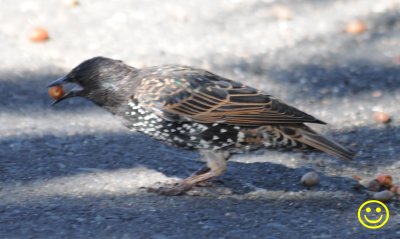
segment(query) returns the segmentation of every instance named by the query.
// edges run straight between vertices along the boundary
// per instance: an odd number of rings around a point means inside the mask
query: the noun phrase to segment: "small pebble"
[[[378,192],[381,188],[381,186],[379,182],[375,179],[370,181],[366,184],[368,185],[366,186],[369,191]]]
[[[314,186],[319,184],[319,175],[315,172],[309,172],[305,174],[304,174],[301,179],[301,183],[306,186]]]
[[[355,35],[360,34],[366,31],[368,27],[366,23],[364,21],[360,20],[354,20],[347,23],[345,30],[347,33]]]
[[[390,116],[386,113],[384,112],[380,112],[376,111],[378,112],[374,112],[373,116],[374,120],[378,123],[385,124],[389,123],[391,119],[390,120]]]
[[[43,28],[38,27],[38,28],[33,29],[33,30],[29,35],[29,39],[33,42],[43,42],[49,39],[49,35],[47,30]]]
[[[384,202],[390,201],[393,197],[394,196],[393,192],[392,192],[388,190],[384,190],[384,191],[374,193],[372,196],[373,198],[374,199]]]

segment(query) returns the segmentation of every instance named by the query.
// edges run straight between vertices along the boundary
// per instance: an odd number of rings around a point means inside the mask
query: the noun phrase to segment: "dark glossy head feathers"
[[[83,87],[106,88],[117,86],[122,78],[130,73],[134,68],[130,67],[119,60],[114,60],[109,58],[101,57],[95,57],[90,59],[83,62],[74,68],[67,76],[72,83],[77,83]]]
[[[103,57],[95,57],[81,63],[65,76],[50,84],[49,86],[62,85],[68,83],[72,83],[78,85],[74,89],[67,93],[60,99],[55,102],[55,104],[67,98],[78,96],[84,97],[101,106],[107,107],[114,106],[121,100],[124,100],[126,96],[126,86],[129,85],[136,74],[136,69],[123,63],[122,61]]]

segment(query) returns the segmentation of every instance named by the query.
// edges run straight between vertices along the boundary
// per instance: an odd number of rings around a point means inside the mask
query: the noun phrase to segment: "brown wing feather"
[[[172,65],[165,68],[166,74],[161,71],[156,74],[152,74],[142,81],[141,85],[138,87],[134,96],[143,107],[154,110],[160,114],[175,114],[180,116],[180,117],[203,123],[215,123],[215,122],[238,125],[249,126],[255,126],[279,123],[304,123],[304,122],[325,124],[323,122],[297,109],[286,104],[272,96],[262,93],[255,89],[239,83],[218,76],[206,71],[190,68],[185,71],[181,67],[174,70]]]
[[[356,154],[352,151],[332,140],[317,133],[310,128],[303,124],[298,124],[296,125],[292,125],[280,126],[279,128],[285,136],[311,147],[327,153],[335,156],[340,158],[349,160],[353,158]]]

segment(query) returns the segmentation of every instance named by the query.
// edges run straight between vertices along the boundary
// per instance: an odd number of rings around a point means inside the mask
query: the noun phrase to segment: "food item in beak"
[[[57,86],[53,86],[49,88],[48,92],[50,96],[51,97],[56,100],[57,100],[63,97],[64,95],[64,90],[62,85],[55,85]]]

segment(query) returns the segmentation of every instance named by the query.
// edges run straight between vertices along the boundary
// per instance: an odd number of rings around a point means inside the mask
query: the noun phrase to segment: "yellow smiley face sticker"
[[[378,229],[382,227],[386,224],[389,219],[389,211],[386,205],[383,203],[377,200],[370,200],[365,202],[359,207],[358,212],[358,219],[361,224],[365,227],[371,229]]]

